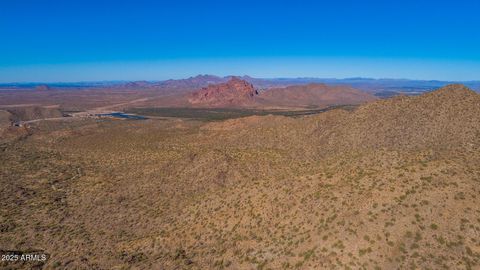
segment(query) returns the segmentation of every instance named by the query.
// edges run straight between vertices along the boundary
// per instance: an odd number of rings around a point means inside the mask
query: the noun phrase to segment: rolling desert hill
[[[462,144],[480,139],[479,120],[480,105],[479,94],[461,85],[450,85],[435,91],[414,97],[401,96],[368,104],[358,109],[355,114],[349,116],[343,121],[350,124],[335,131],[335,138],[340,134],[346,148],[355,147],[377,147],[399,148],[404,150],[439,146],[446,147],[456,147]]]
[[[357,90],[347,86],[328,86],[324,84],[320,84],[310,83],[312,84],[290,86],[283,88],[275,88],[261,92],[259,98],[263,100],[263,103],[278,106],[296,107],[309,106],[314,106],[318,107],[345,104],[359,104],[374,100],[377,98],[368,93]]]
[[[5,110],[0,110],[0,128],[9,125],[11,120],[12,120],[12,114]]]
[[[88,269],[231,269],[477,269],[480,265],[480,95],[461,85],[450,85],[433,92],[417,96],[404,96],[368,102],[351,111],[336,109],[314,115],[298,117],[273,116],[253,116],[209,123],[181,119],[126,121],[88,119],[72,122],[52,121],[35,123],[30,135],[15,139],[0,136],[0,182],[4,190],[0,195],[0,248],[11,250],[41,250],[51,257],[43,266],[47,269],[61,268]],[[32,265],[17,265],[26,268]]]
[[[63,115],[59,106],[42,106],[32,105],[10,106],[1,106],[0,104],[0,109],[7,111],[11,115],[10,118],[11,120],[18,121],[20,120],[25,121],[47,118],[59,118],[63,116]]]

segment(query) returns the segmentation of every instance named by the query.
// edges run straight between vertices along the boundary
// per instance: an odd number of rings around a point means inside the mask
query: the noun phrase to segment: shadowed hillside
[[[12,116],[9,112],[4,110],[0,110],[0,126],[4,126],[10,124],[10,123]]]
[[[63,114],[58,106],[34,106],[29,105],[25,106],[5,106],[3,109],[12,115],[9,117],[13,120],[18,121],[22,120],[23,121],[39,119],[50,118],[57,118],[62,117]]]

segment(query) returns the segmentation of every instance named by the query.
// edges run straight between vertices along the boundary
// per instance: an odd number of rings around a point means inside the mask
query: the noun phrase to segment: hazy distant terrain
[[[24,103],[62,103],[66,107],[111,109],[110,105],[120,103],[137,113],[151,115],[145,120],[127,120],[93,117],[68,117],[28,123],[23,126],[9,126],[10,109],[3,98],[4,109],[0,109],[0,180],[3,190],[0,196],[0,247],[5,250],[44,252],[50,256],[48,262],[35,265],[49,269],[420,269],[475,269],[480,267],[480,95],[460,85],[450,86],[417,96],[400,96],[326,110],[274,111],[219,108],[174,108],[136,107],[149,98],[160,98],[154,90],[114,90],[110,99],[107,90],[81,90],[99,94],[95,100],[85,96],[63,101],[64,90],[48,89]],[[0,263],[0,268],[29,269],[36,263]]]
[[[351,78],[340,79],[328,78],[254,78],[246,75],[239,78],[246,80],[259,88],[265,88],[315,83],[323,83],[331,85],[348,85],[361,90],[367,90],[373,92],[391,91],[406,92],[421,92],[435,89],[453,83],[461,83],[477,91],[480,91],[480,81],[450,81],[428,80],[389,79]],[[188,88],[193,89],[217,83],[225,82],[232,76],[222,77],[211,75],[200,75],[186,79],[157,81],[147,81],[127,82],[117,81],[95,82],[59,83],[0,83],[0,89],[32,89],[40,85],[48,85],[53,88],[75,89],[88,88],[99,88],[103,87],[114,88],[135,88],[139,89],[144,88]]]
[[[177,80],[124,82],[115,81],[109,82],[57,83],[46,84],[42,83],[22,83],[0,84],[0,109],[6,110],[5,106],[30,107],[37,107],[37,111],[49,107],[56,106],[62,111],[67,113],[84,111],[88,110],[100,112],[107,111],[122,111],[137,107],[147,108],[168,107],[214,106],[200,103],[192,104],[190,95],[204,87],[226,83],[234,76],[221,77],[210,75],[199,75],[191,78]],[[386,98],[398,95],[417,95],[443,86],[451,82],[385,79],[366,79],[362,78],[340,79],[296,78],[265,79],[243,76],[238,78],[251,84],[259,96],[250,101],[243,101],[236,105],[232,103],[232,96],[229,102],[221,101],[214,107],[229,107],[234,106],[263,108],[287,107],[291,108],[322,107],[337,105],[355,104],[364,101],[373,100],[367,95],[372,95],[378,98]],[[480,90],[480,82],[464,82],[474,90]],[[336,100],[326,96],[327,89],[332,88],[331,94],[339,96]],[[355,89],[364,93],[353,94],[350,89]],[[325,83],[327,88],[321,90]]]
[[[261,80],[248,77],[235,77],[231,76],[223,78],[209,75],[201,75],[183,80],[169,80],[155,83],[145,82],[132,82],[121,84],[74,84],[70,88],[67,84],[57,85],[27,85],[23,87],[16,87],[0,90],[0,110],[4,110],[14,115],[13,120],[20,121],[49,118],[53,118],[55,113],[62,115],[97,114],[102,114],[114,111],[123,111],[135,108],[188,108],[192,107],[215,108],[237,108],[261,110],[281,109],[296,110],[323,109],[330,106],[349,105],[355,105],[376,99],[373,94],[342,85],[332,86],[316,83],[302,84],[290,86],[278,86],[270,88],[260,88],[249,81],[256,81]]]

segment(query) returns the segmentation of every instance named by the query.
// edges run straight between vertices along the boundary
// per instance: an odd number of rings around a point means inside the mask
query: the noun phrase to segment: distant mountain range
[[[476,91],[480,91],[480,81],[465,81],[461,82],[451,81],[427,80],[391,79],[349,78],[342,79],[328,78],[254,78],[246,75],[239,78],[252,84],[256,89],[261,90],[274,87],[282,87],[314,83],[324,83],[330,85],[348,85],[357,89],[373,93],[378,96],[384,97],[392,96],[400,93],[409,94],[418,94],[436,89],[452,83],[461,83]],[[40,85],[47,86],[52,89],[59,88],[104,88],[147,89],[169,89],[184,92],[193,90],[213,84],[224,83],[234,76],[221,77],[212,75],[197,75],[197,76],[184,79],[157,81],[136,81],[130,82],[114,81],[94,82],[56,83],[6,83],[0,84],[0,88],[13,89],[34,89]]]

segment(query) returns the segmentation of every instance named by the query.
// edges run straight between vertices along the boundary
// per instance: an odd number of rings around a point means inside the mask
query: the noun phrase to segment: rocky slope
[[[10,119],[17,121],[25,121],[38,119],[51,118],[55,118],[62,117],[63,114],[58,106],[33,106],[27,105],[29,106],[17,106],[5,107],[4,110],[8,111],[12,115]]]
[[[219,84],[213,84],[203,88],[191,94],[188,100],[190,104],[208,107],[224,107],[247,106],[254,103],[254,97],[258,95],[258,92],[253,87],[253,85],[236,77],[232,77],[228,82]]]
[[[11,124],[10,123],[10,121],[12,116],[8,111],[4,110],[0,110],[0,125],[2,126]]]
[[[333,140],[334,136],[342,138],[343,146],[338,145],[334,147],[357,148],[374,148],[384,147],[402,149],[413,149],[435,147],[441,146],[446,148],[464,145],[480,138],[480,120],[479,116],[480,110],[480,102],[479,95],[473,91],[461,85],[450,85],[439,90],[418,96],[411,97],[403,96],[371,103],[359,108],[354,114],[339,118],[344,125],[335,130],[335,136],[323,134],[325,140]],[[318,133],[322,133],[321,127]]]

